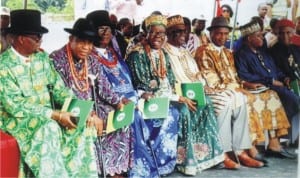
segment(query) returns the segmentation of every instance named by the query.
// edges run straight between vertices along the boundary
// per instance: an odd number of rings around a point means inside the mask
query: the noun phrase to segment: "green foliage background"
[[[46,14],[51,18],[54,20],[62,20],[66,21],[73,20],[74,18],[74,1],[72,0],[27,0],[27,9],[36,9],[40,11],[42,12],[40,13]],[[24,0],[1,0],[1,6],[5,6],[10,8],[12,10],[20,9],[24,9]]]

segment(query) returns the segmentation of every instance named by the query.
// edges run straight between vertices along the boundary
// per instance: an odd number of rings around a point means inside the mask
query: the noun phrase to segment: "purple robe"
[[[100,137],[95,144],[98,157],[98,162],[99,174],[102,174],[102,162],[101,155],[105,161],[105,173],[111,175],[120,174],[127,171],[131,165],[132,162],[131,157],[132,149],[130,143],[131,142],[130,129],[129,127],[125,127],[102,137],[102,140]],[[95,81],[96,91],[96,98],[98,110],[98,116],[102,119],[104,119],[104,129],[106,126],[106,120],[109,112],[113,110],[113,105],[119,104],[120,99],[119,95],[113,91],[110,83],[106,77],[103,72],[103,68],[97,60],[90,55],[88,58],[88,74],[92,74],[97,77]],[[58,72],[61,76],[67,87],[71,88],[77,97],[81,99],[92,99],[92,86],[85,92],[80,91],[75,87],[74,80],[71,73],[70,67],[67,56],[66,45],[64,47],[58,50],[51,53],[50,57],[53,58],[54,67]],[[74,62],[75,66],[79,71],[83,66],[83,62]],[[103,154],[101,154],[99,141],[103,142],[102,143],[102,149]]]

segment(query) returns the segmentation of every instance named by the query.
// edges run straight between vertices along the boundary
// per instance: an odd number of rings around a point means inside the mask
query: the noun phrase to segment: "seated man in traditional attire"
[[[243,94],[243,90],[239,88],[238,79],[235,72],[232,55],[224,46],[230,31],[232,29],[228,24],[224,17],[218,17],[213,19],[211,26],[208,29],[210,32],[212,43],[210,43],[206,46],[199,47],[196,52],[195,58],[201,73],[205,80],[208,87],[212,90],[209,94],[216,108],[217,114],[220,116],[217,118],[224,118],[218,120],[222,144],[225,152],[237,151],[238,157],[241,163],[249,167],[260,167],[264,165],[262,162],[250,158],[244,150],[252,147],[251,142],[251,138],[249,134],[249,119],[247,107],[247,97]],[[227,156],[224,163],[231,169],[235,163],[230,163]],[[233,124],[231,128],[231,123]]]
[[[299,70],[300,62],[300,47],[292,43],[292,40],[295,34],[295,26],[293,22],[287,19],[282,19],[277,22],[278,34],[278,41],[274,46],[270,48],[269,52],[270,54],[273,58],[277,67],[286,75],[287,75],[291,80],[300,79],[300,68]]]
[[[300,98],[287,88],[289,80],[276,66],[271,58],[262,47],[263,45],[263,37],[260,26],[255,22],[251,22],[241,27],[241,31],[243,36],[243,45],[240,50],[236,53],[235,60],[239,77],[244,81],[244,86],[247,86],[248,88],[255,89],[261,87],[268,87],[272,90],[265,90],[269,91],[273,90],[276,91],[279,97],[274,97],[267,108],[271,115],[274,115],[270,124],[268,124],[266,115],[263,119],[264,129],[268,129],[268,134],[270,137],[270,143],[268,146],[267,153],[275,154],[281,157],[294,158],[296,155],[291,154],[284,149],[280,146],[278,138],[287,134],[287,129],[289,125],[284,115],[280,114],[278,109],[280,109],[276,104],[280,99],[283,105],[288,117],[298,112]],[[265,95],[265,92],[261,93]],[[263,112],[266,113],[267,110]]]
[[[206,107],[197,106],[197,112],[204,113],[208,113],[210,114],[201,115],[194,113],[196,117],[195,119],[191,119],[190,121],[194,127],[192,130],[195,130],[193,134],[195,140],[200,140],[194,142],[192,147],[196,148],[196,145],[205,145],[209,151],[204,150],[190,149],[190,152],[194,152],[198,154],[204,155],[200,157],[194,157],[195,166],[199,172],[206,169],[211,167],[223,161],[224,160],[224,156],[220,141],[217,121],[214,113],[213,106],[209,98],[204,96],[206,99]],[[198,82],[203,81],[201,74],[198,69],[197,65],[195,61],[188,50],[182,47],[185,42],[186,34],[190,34],[186,30],[186,25],[182,16],[178,15],[173,15],[175,16],[168,17],[167,34],[167,38],[168,40],[164,47],[164,48],[170,57],[170,62],[177,82],[182,83],[187,83]],[[192,166],[186,163],[182,163],[177,165],[187,173],[190,171],[187,168]],[[178,157],[183,157],[187,153],[182,151],[182,143],[179,142]],[[201,124],[195,124],[200,120]],[[189,157],[189,162],[191,159]]]
[[[92,52],[94,48],[93,42],[100,39],[92,24],[100,26],[100,23],[91,23],[90,19],[81,18],[77,20],[72,29],[66,28],[64,30],[71,34],[69,38],[69,42],[61,48],[51,53],[55,68],[61,76],[66,86],[73,90],[73,91],[78,98],[87,99],[93,98],[97,103],[94,108],[94,111],[99,118],[95,117],[97,121],[97,126],[105,128],[107,127],[108,113],[115,109],[120,109],[123,105],[128,103],[130,101],[125,97],[121,98],[121,96],[113,90],[113,87],[105,74],[105,72],[98,59]],[[98,157],[97,164],[99,174],[104,175],[119,176],[128,170],[131,165],[130,159],[132,155],[131,142],[131,130],[129,126],[127,126],[108,134],[103,133],[102,137],[98,137],[95,146],[96,153]],[[97,20],[108,25],[112,25],[109,20],[109,14],[105,11],[93,11],[92,14]],[[118,156],[118,160],[112,159]],[[101,135],[101,129],[99,129]]]
[[[269,49],[269,53],[273,58],[278,68],[286,75],[295,83],[295,85],[298,80],[298,86],[300,86],[300,47],[299,42],[297,36],[299,35],[295,35],[295,31],[296,25],[290,20],[284,19],[279,20],[277,25],[278,31],[278,41],[273,47]],[[297,137],[299,140],[299,118],[300,118],[299,114],[294,115],[290,115],[290,112],[287,112],[292,126],[289,135],[290,140],[293,144],[298,142]]]
[[[72,92],[66,87],[59,75],[55,70],[48,56],[48,54],[39,50],[41,43],[43,34],[49,31],[41,25],[41,16],[39,11],[35,10],[16,10],[11,12],[11,26],[6,30],[11,35],[13,40],[10,48],[1,54],[0,71],[0,129],[14,136],[17,140],[20,148],[22,163],[20,169],[21,174],[20,177],[62,177],[66,178],[71,177],[97,177],[96,157],[93,148],[96,134],[92,117],[87,118],[91,128],[85,128],[75,130],[76,126],[71,119],[71,113],[57,110],[51,107],[51,101],[63,105],[65,98],[74,97]],[[51,95],[48,91],[49,88]]]
[[[187,97],[181,96],[174,92],[176,79],[173,72],[170,62],[170,58],[166,51],[162,47],[166,39],[166,32],[167,20],[165,16],[159,15],[150,15],[145,21],[147,32],[147,39],[142,43],[137,45],[128,56],[126,61],[132,74],[134,87],[138,90],[142,98],[146,99],[152,96],[159,97],[168,97],[170,101],[170,109],[174,109],[179,112],[178,128],[180,128],[178,134],[178,142],[176,142],[175,157],[178,170],[187,175],[195,175],[205,167],[207,167],[201,159],[213,160],[214,156],[222,156],[222,152],[219,146],[215,145],[211,148],[211,143],[206,144],[202,137],[201,132],[205,121],[214,124],[213,120],[214,116],[211,107],[206,108],[205,111],[197,108],[196,103]],[[161,166],[162,161],[158,161],[158,166]],[[161,121],[156,124],[160,126]],[[205,120],[209,118],[209,122]],[[205,148],[204,151],[200,149]],[[211,151],[215,154],[209,153]],[[166,127],[172,127],[172,125]]]

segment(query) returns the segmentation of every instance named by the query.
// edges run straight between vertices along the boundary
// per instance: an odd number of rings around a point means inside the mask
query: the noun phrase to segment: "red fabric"
[[[291,43],[295,45],[300,46],[300,35],[294,35],[291,39]]]
[[[220,4],[220,0],[216,0],[216,15],[215,13],[216,17],[223,15],[222,14],[222,9]]]
[[[16,140],[11,136],[7,134],[0,130],[0,177],[18,177],[19,168],[20,154],[18,144]]]
[[[288,27],[295,28],[295,24],[290,20],[286,19],[282,19],[278,21],[276,25],[279,27],[277,28],[284,27]]]

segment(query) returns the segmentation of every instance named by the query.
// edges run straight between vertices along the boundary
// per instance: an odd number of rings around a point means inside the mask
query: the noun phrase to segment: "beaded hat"
[[[178,15],[173,15],[175,16],[171,16],[167,18],[167,27],[169,28],[175,25],[184,25],[184,20],[182,16]]]
[[[145,25],[147,29],[152,25],[162,25],[166,27],[167,25],[167,18],[165,16],[161,15],[151,15],[145,19]]]
[[[257,22],[253,21],[251,22],[250,22],[240,27],[240,31],[242,36],[245,37],[243,36],[247,36],[254,33],[258,31],[261,31],[260,25]]]

